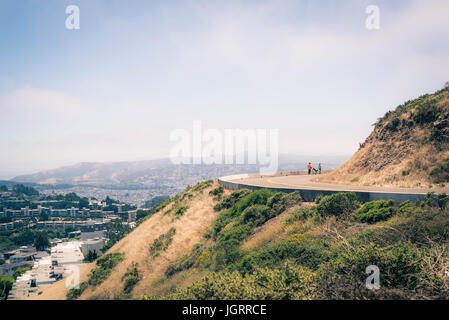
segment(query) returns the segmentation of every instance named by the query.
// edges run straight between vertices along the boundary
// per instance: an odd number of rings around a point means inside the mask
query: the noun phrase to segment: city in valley
[[[18,184],[10,187],[0,185],[0,276],[13,277],[15,281],[8,295],[8,299],[24,299],[33,293],[37,293],[44,288],[62,278],[69,276],[85,263],[93,261],[99,256],[119,238],[124,236],[136,226],[136,219],[142,218],[151,212],[151,208],[138,208],[134,205],[123,203],[108,196],[101,201],[93,198],[81,197],[74,193],[46,195],[40,193],[34,188]],[[113,239],[107,234],[117,233]],[[166,198],[160,197],[159,202]]]

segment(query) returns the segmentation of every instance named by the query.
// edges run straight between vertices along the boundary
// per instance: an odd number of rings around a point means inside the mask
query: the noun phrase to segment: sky
[[[405,101],[441,89],[449,77],[449,1],[377,1],[297,0],[195,1],[1,0],[0,5],[0,179],[81,162],[100,161],[129,161],[168,157],[170,150],[170,133],[179,128],[192,130],[193,121],[200,121],[205,129],[279,129],[279,148],[282,153],[337,155],[352,154],[369,134],[376,119]],[[66,29],[66,8],[76,4],[80,11],[80,30]],[[375,4],[379,9],[379,29],[366,29],[366,7]]]

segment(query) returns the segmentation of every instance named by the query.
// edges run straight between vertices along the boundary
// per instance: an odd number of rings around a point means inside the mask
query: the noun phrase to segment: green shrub
[[[243,256],[236,262],[235,266],[239,272],[243,275],[252,273],[257,267],[264,267],[273,268],[287,261],[296,265],[301,265],[313,270],[318,268],[320,264],[328,260],[330,255],[329,244],[326,240],[312,237],[302,234],[294,234],[288,238],[284,239]]]
[[[267,206],[258,204],[257,205],[253,205],[247,208],[242,212],[241,217],[241,223],[245,224],[249,224],[253,226],[258,226],[262,224],[268,219],[269,215],[269,209]]]
[[[13,278],[16,280],[19,276],[23,275],[26,271],[30,270],[33,268],[30,266],[26,266],[28,267],[19,268],[14,271]]]
[[[161,235],[153,241],[149,248],[150,254],[152,258],[156,258],[159,254],[167,249],[171,243],[176,232],[176,229],[172,227],[172,228],[169,229],[167,233]]]
[[[377,201],[372,201],[365,203],[355,215],[361,222],[374,223],[379,221],[383,221],[388,219],[395,213],[394,202],[393,200],[375,200]]]
[[[198,192],[203,190],[209,187],[213,184],[213,180],[209,180],[201,182],[200,182],[195,185],[191,190],[195,192]]]
[[[130,294],[134,287],[141,279],[142,278],[138,269],[138,263],[133,263],[127,270],[123,276],[121,281],[124,281],[124,288],[123,290],[125,294]]]
[[[94,286],[96,286],[100,284],[109,277],[114,267],[120,262],[124,260],[124,253],[108,253],[97,259],[96,263],[98,267],[92,270],[89,275],[88,284]]]
[[[245,209],[253,205],[259,204],[262,205],[266,205],[269,198],[275,193],[266,189],[260,189],[252,192],[246,189],[242,189],[232,193],[230,196],[224,198],[222,202],[223,206],[220,205],[220,207],[228,207],[227,209],[222,211],[218,216],[214,224],[213,229],[213,234],[214,240],[219,233],[224,227],[230,223],[236,218],[240,216]],[[273,203],[277,202],[274,199],[272,202]]]
[[[237,225],[237,226],[224,230],[220,237],[215,246],[216,258],[217,267],[220,268],[235,262],[241,255],[240,251],[239,246],[244,239],[252,232],[252,228],[247,225]]]
[[[285,219],[285,224],[288,225],[292,224],[296,221],[300,221],[305,220],[310,217],[316,215],[316,209],[315,207],[307,208],[302,208],[300,207],[295,210],[288,215]]]
[[[407,168],[409,169],[402,170],[402,176],[406,176],[410,174],[411,170],[411,168]]]
[[[316,295],[314,282],[315,274],[306,268],[298,266],[292,266],[287,263],[275,269],[267,269],[257,268],[252,275],[244,276],[237,272],[231,272],[213,273],[185,288],[180,289],[161,298],[166,299],[199,300],[209,300],[213,299],[222,300],[257,300],[261,299],[272,300],[305,299],[312,299]],[[156,297],[144,297],[144,299],[153,299]]]
[[[352,248],[351,250],[342,250],[337,256],[321,266],[319,271],[320,279],[320,287],[319,291],[322,299],[363,299],[372,298],[403,299],[414,294],[415,289],[419,285],[422,269],[420,265],[423,253],[417,248],[409,243],[400,243],[382,248],[371,244]],[[365,285],[365,281],[367,277],[366,268],[370,265],[374,265],[378,267],[381,272],[380,279],[381,290],[368,290]]]
[[[218,203],[214,206],[214,210],[217,211],[230,208],[238,201],[242,198],[252,192],[248,189],[240,189],[233,192],[229,195],[225,197],[224,198],[220,203]]]
[[[81,282],[78,287],[79,288],[72,288],[67,292],[66,296],[67,300],[72,300],[76,299],[80,296],[81,296],[83,292],[87,289],[88,285],[88,283],[86,282]]]
[[[177,208],[175,212],[175,215],[180,216],[181,216],[187,211],[188,207],[189,206],[180,206],[182,207]]]
[[[429,174],[430,178],[433,182],[438,183],[448,182],[449,180],[449,160],[448,160],[444,162],[443,161],[442,165],[431,170]]]
[[[179,259],[175,262],[170,264],[167,268],[165,272],[165,276],[168,278],[177,273],[190,268],[194,265],[203,250],[203,245],[199,243],[196,243],[189,254],[184,255]]]
[[[8,294],[12,287],[14,282],[14,279],[10,277],[2,276],[0,274],[0,300],[6,300],[8,296]]]
[[[216,188],[210,191],[209,194],[211,196],[213,196],[214,200],[221,200],[222,196],[223,196],[224,190],[223,185],[222,187],[221,185]]]
[[[274,195],[274,192],[270,190],[266,189],[260,189],[250,193],[236,202],[236,203],[232,208],[232,209],[236,214],[237,215],[241,214],[245,209],[252,205],[258,204],[265,205],[266,205],[269,198]]]
[[[386,127],[388,131],[389,130],[393,132],[397,131],[400,124],[400,120],[396,117],[395,116],[387,125]]]
[[[359,207],[359,203],[356,199],[355,193],[351,192],[341,192],[322,197],[317,206],[317,211],[320,215],[324,217],[329,215],[342,216],[353,212],[357,208]]]
[[[432,99],[434,100],[428,100],[424,102],[419,106],[416,109],[413,115],[413,120],[418,124],[424,124],[428,123],[433,122],[437,119],[440,113],[436,104],[436,100]]]
[[[293,191],[295,192],[288,193],[284,195],[285,202],[286,208],[291,207],[295,205],[299,205],[301,204],[303,200],[299,191]]]

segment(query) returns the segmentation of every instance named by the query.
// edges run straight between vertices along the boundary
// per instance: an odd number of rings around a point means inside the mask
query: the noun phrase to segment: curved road
[[[367,186],[345,185],[315,182],[311,180],[318,175],[309,175],[298,172],[294,174],[290,173],[282,173],[274,175],[259,175],[255,174],[243,175],[239,175],[219,178],[219,180],[223,185],[234,189],[247,187],[264,188],[271,188],[283,191],[299,190],[308,195],[307,198],[313,199],[318,193],[328,194],[337,192],[348,191],[356,192],[357,196],[364,201],[379,199],[394,199],[398,201],[406,201],[404,200],[416,201],[423,200],[429,191],[433,191],[436,193],[440,193],[444,192],[449,193],[449,188],[409,188],[389,187]]]
[[[346,185],[324,183],[311,181],[312,179],[317,177],[317,175],[288,175],[284,176],[265,176],[251,177],[228,181],[257,186],[300,189],[320,190],[339,191],[363,191],[389,193],[408,193],[425,194],[430,191],[435,191],[436,193],[449,192],[449,188],[434,188],[430,189],[420,188],[401,188],[368,186]]]

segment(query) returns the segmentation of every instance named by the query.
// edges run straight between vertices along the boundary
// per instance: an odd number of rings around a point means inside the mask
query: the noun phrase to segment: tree
[[[438,205],[440,208],[440,209],[444,210],[449,202],[449,197],[446,193],[442,193],[438,195],[438,200],[437,198]]]
[[[19,185],[14,185],[12,190],[13,192],[16,196],[20,196],[24,195],[29,196],[39,195],[39,192],[35,189],[32,187],[28,187],[21,184],[17,184]]]
[[[42,211],[39,215],[39,220],[41,221],[45,221],[49,220],[49,215],[47,213],[43,212]]]
[[[14,279],[9,277],[1,276],[0,277],[0,300],[6,300],[8,294],[12,287],[14,282]]]
[[[95,261],[98,257],[98,255],[96,251],[94,250],[89,250],[89,251],[86,257],[85,256],[85,261],[87,262],[91,262]]]
[[[3,192],[7,192],[8,190],[7,186],[3,185],[1,186],[0,187],[0,191]]]
[[[129,225],[123,223],[119,220],[115,220],[108,225],[106,233],[106,237],[108,240],[107,244],[100,250],[103,252],[107,251],[110,248],[117,242],[127,235],[127,234],[131,232],[131,229]]]
[[[449,81],[447,81],[444,86],[444,88],[449,88]]]
[[[45,232],[40,232],[36,234],[34,241],[34,245],[37,251],[42,251],[46,248],[50,246],[50,244],[47,233]]]

